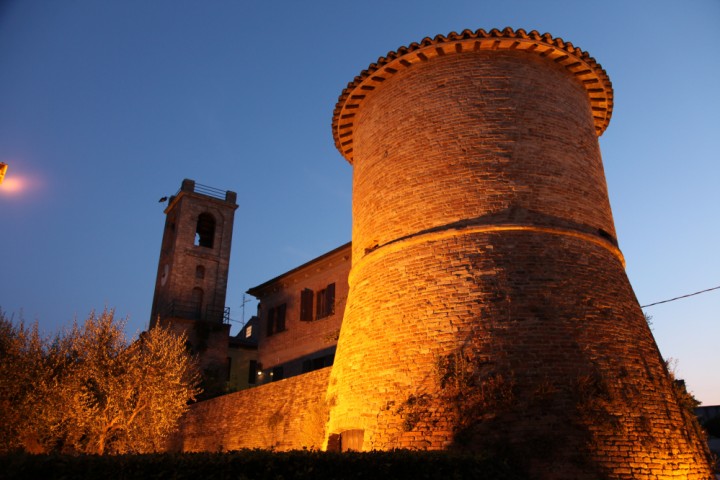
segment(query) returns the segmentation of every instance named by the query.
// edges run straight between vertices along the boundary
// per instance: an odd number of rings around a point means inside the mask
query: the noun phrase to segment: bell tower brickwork
[[[159,322],[179,333],[186,333],[190,349],[199,356],[206,394],[211,395],[221,392],[227,377],[229,326],[229,315],[225,305],[234,217],[237,208],[235,192],[216,189],[197,184],[192,180],[184,179],[178,193],[171,197],[165,211],[166,219],[162,242],[150,323],[151,329]]]
[[[353,247],[348,299],[328,391],[330,411],[326,442],[330,448],[341,446],[344,434],[359,449],[507,449],[519,453],[539,478],[711,478],[703,442],[679,404],[665,366],[624,271],[624,260],[618,247],[597,138],[608,125],[613,105],[612,86],[604,70],[586,53],[550,35],[507,29],[436,36],[390,53],[363,71],[343,92],[334,112],[333,133],[338,149],[353,166]]]

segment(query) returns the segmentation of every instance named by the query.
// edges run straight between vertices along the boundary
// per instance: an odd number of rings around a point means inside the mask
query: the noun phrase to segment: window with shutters
[[[316,319],[326,318],[334,313],[335,287],[334,282],[325,288],[317,292],[316,299]]]
[[[285,313],[286,315],[286,304],[283,304],[273,307],[268,310],[267,325],[267,337],[272,335],[286,330]]]

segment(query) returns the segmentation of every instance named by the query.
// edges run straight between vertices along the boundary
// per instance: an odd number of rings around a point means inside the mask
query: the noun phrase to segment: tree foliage
[[[129,342],[124,333],[124,321],[115,321],[113,311],[106,311],[99,315],[91,314],[82,325],[73,324],[72,328],[49,339],[41,339],[36,324],[28,328],[22,321],[15,325],[0,314],[0,451],[20,449],[35,453],[55,451],[73,453],[143,453],[159,451],[165,438],[176,428],[180,417],[199,393],[199,376],[196,361],[186,352],[185,339],[161,327],[154,328]]]

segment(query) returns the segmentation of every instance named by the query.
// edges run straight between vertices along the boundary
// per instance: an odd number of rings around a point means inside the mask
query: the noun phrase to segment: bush
[[[124,322],[115,320],[111,310],[98,315],[91,314],[85,322],[48,339],[40,338],[37,324],[27,328],[22,321],[15,325],[0,312],[0,453],[20,449],[30,453],[146,453],[162,451],[164,439],[175,430],[179,419],[199,392],[196,360],[187,353],[184,338],[158,326],[138,338],[129,342],[124,333]]]
[[[308,451],[296,451],[277,453],[261,450],[244,450],[227,453],[201,453],[100,456],[27,455],[23,453],[0,456],[0,479],[51,478],[77,478],[105,480],[146,478],[195,479],[284,480],[372,479],[421,480],[441,479],[508,480],[526,478],[500,459],[446,452],[422,452],[401,450],[388,452],[355,452],[339,453]]]

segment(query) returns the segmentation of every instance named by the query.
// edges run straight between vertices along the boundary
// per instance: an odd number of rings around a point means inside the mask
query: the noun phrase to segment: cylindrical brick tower
[[[702,440],[679,403],[673,385],[624,271],[624,261],[617,245],[597,137],[608,126],[613,104],[612,87],[604,70],[586,53],[550,35],[507,29],[436,36],[390,53],[356,77],[343,92],[334,112],[333,133],[337,147],[354,168],[352,260],[349,295],[328,392],[330,411],[327,448],[360,449],[457,449],[503,451],[523,460],[532,478],[709,478],[710,471]]]

